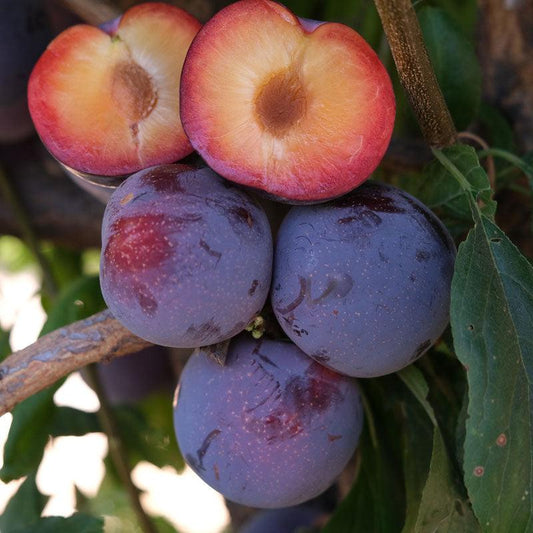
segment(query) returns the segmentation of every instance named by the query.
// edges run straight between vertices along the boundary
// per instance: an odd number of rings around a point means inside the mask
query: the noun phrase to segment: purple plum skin
[[[283,221],[277,238],[272,286],[272,306],[277,319],[289,338],[311,357],[329,368],[346,375],[358,377],[375,377],[398,371],[420,357],[440,336],[448,323],[450,292],[456,249],[447,229],[432,212],[414,197],[394,187],[374,182],[368,182],[348,195],[321,205],[293,207]]]
[[[183,165],[162,165],[141,171],[131,176],[118,187],[107,204],[103,220],[100,279],[103,296],[112,313],[124,326],[137,335],[156,344],[181,348],[191,348],[221,342],[237,334],[259,313],[267,297],[270,286],[273,252],[271,231],[264,210],[244,192],[225,181],[208,168],[196,169]]]
[[[110,361],[105,363],[97,363],[97,368],[100,381],[108,399],[112,405],[131,404],[135,403],[154,393],[163,393],[171,396],[176,383],[168,349],[163,347],[154,345],[132,354],[114,358]],[[81,377],[87,382],[84,370],[82,368]]]
[[[356,380],[335,373],[316,363],[290,342],[252,339],[244,334],[231,341],[225,366],[221,367],[201,350],[194,353],[184,368],[177,391],[177,403],[174,410],[174,420],[178,444],[187,463],[203,480],[231,501],[258,508],[276,508],[292,506],[314,498],[327,489],[341,472],[356,449],[363,422],[363,410]]]
[[[296,533],[300,528],[313,526],[325,514],[318,509],[308,506],[303,505],[299,506],[277,509],[272,509],[259,512],[247,522],[238,533]]]

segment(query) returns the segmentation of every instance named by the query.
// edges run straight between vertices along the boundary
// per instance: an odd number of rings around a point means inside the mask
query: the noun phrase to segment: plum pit
[[[276,137],[282,137],[301,120],[305,113],[307,101],[306,92],[299,76],[292,69],[286,69],[271,76],[258,90],[255,100],[255,112],[258,120],[264,130]]]
[[[148,73],[139,65],[132,61],[124,61],[117,64],[113,71],[111,83],[111,94],[114,102],[122,114],[134,124],[145,118],[151,113],[157,102],[157,92]]]

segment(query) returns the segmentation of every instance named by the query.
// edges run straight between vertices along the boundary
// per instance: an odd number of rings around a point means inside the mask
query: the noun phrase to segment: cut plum
[[[191,45],[184,64],[181,87],[181,114],[184,128],[193,146],[213,169],[230,180],[265,191],[276,198],[292,202],[316,202],[339,196],[353,189],[367,178],[379,163],[389,143],[395,117],[395,100],[389,76],[374,51],[353,29],[338,23],[320,23],[299,19],[283,6],[268,0],[242,0],[223,9],[202,28]]]
[[[189,46],[200,27],[200,23],[185,11],[163,3],[146,3],[131,8],[117,22],[104,26],[109,32],[87,25],[76,25],[62,32],[49,46],[37,63],[31,75],[28,90],[30,112],[40,137],[51,153],[60,161],[76,170],[93,174],[113,176],[131,173],[155,164],[170,163],[180,159],[192,152],[192,148],[182,128],[179,113],[179,83],[183,62]]]

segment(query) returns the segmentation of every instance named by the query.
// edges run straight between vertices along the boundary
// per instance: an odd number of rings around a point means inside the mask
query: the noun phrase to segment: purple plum
[[[244,192],[225,181],[208,168],[196,169],[183,165],[162,165],[144,170],[132,175],[117,188],[106,207],[102,230],[102,249],[100,278],[103,297],[114,316],[136,335],[160,345],[189,348],[213,344],[230,338],[243,330],[260,311],[267,297],[270,285],[273,253],[271,231],[264,210]]]
[[[272,307],[280,324],[290,339],[315,360],[340,373],[358,377],[374,377],[397,371],[419,358],[440,336],[448,323],[450,291],[456,248],[446,228],[432,212],[414,197],[394,187],[369,181],[348,195],[321,205],[292,207],[279,229],[276,247],[272,288]]]
[[[245,334],[231,341],[225,366],[221,367],[202,350],[197,350],[188,361],[181,375],[174,415],[177,440],[185,460],[203,480],[230,500],[245,505],[261,508],[276,508],[296,505],[315,497],[327,489],[341,472],[356,449],[363,422],[363,410],[356,380],[333,372],[309,358],[292,343],[272,340],[255,340]]]

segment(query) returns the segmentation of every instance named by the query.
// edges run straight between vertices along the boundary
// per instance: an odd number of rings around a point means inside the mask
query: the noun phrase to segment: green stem
[[[485,157],[492,156],[498,157],[507,161],[524,172],[529,179],[529,180],[533,180],[533,166],[514,154],[505,150],[497,148],[489,148],[478,152],[478,156],[480,159]]]
[[[58,289],[51,267],[47,259],[42,252],[40,245],[26,211],[4,170],[0,167],[0,192],[12,209],[20,229],[22,238],[32,252],[40,266],[43,278],[43,289],[46,294],[53,298],[57,295]]]
[[[100,381],[96,365],[93,363],[86,367],[89,377],[89,381],[99,400],[100,404],[100,409],[98,415],[101,424],[108,438],[109,452],[111,459],[119,477],[128,494],[130,502],[138,520],[143,533],[157,533],[155,526],[142,507],[139,497],[139,491],[132,481],[130,467],[127,460],[127,455],[123,440],[119,430],[118,424],[111,405]]]
[[[432,151],[434,155],[439,161],[455,178],[459,183],[464,191],[468,193],[471,198],[472,188],[470,184],[460,171],[441,150],[432,147]]]

